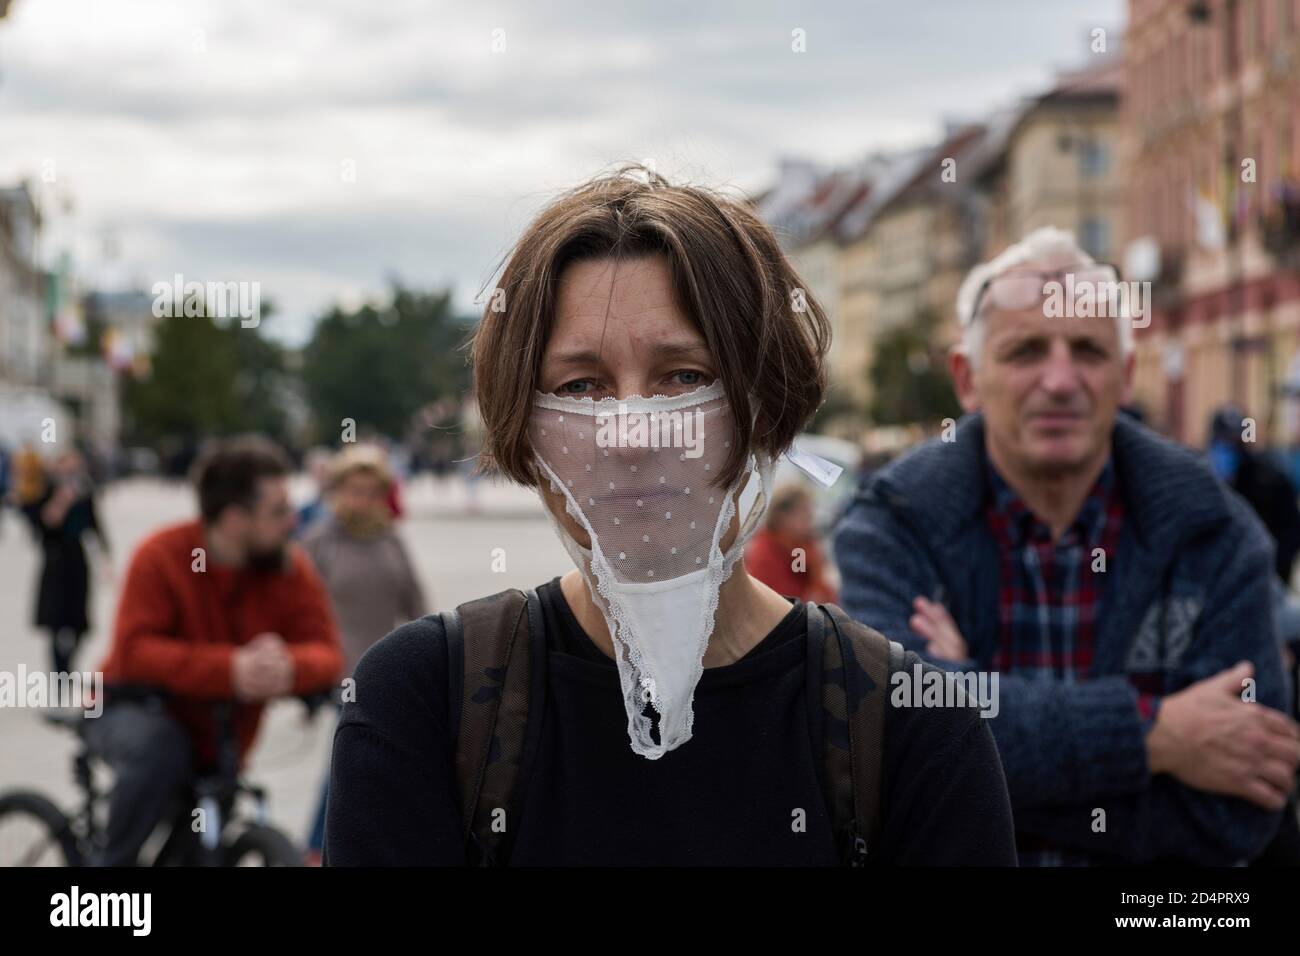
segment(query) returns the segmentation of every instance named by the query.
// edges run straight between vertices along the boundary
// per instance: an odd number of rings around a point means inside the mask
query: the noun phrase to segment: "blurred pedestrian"
[[[426,612],[426,598],[405,546],[394,527],[394,516],[387,500],[394,479],[382,449],[375,446],[357,446],[341,452],[327,468],[326,493],[330,506],[326,514],[306,535],[302,544],[323,578],[339,623],[344,657],[344,676],[350,676],[361,656],[369,647],[401,623],[422,617]],[[328,776],[308,843],[309,858],[322,848]]]
[[[24,444],[14,456],[11,499],[18,508],[22,509],[38,500],[47,490],[48,478],[42,458],[30,444]]]
[[[111,650],[103,665],[106,704],[102,716],[87,723],[86,744],[113,767],[116,777],[109,803],[107,842],[92,862],[105,865],[130,865],[174,796],[194,772],[210,769],[218,753],[213,702],[233,702],[232,724],[240,766],[255,741],[265,702],[285,696],[312,694],[335,686],[343,658],[329,600],[309,559],[291,540],[296,514],[288,494],[289,461],[280,448],[265,439],[250,437],[214,442],[195,465],[200,517],[153,532],[135,551],[119,603]]]
[[[1225,404],[1212,414],[1209,429],[1208,457],[1215,474],[1250,504],[1275,542],[1274,568],[1283,585],[1289,588],[1297,555],[1300,551],[1300,512],[1295,491],[1285,472],[1264,453],[1256,450],[1245,439],[1249,420],[1239,407]]]
[[[83,538],[92,533],[98,542],[101,559],[107,568],[110,562],[108,541],[97,515],[92,485],[82,455],[75,451],[65,451],[57,457],[42,491],[25,504],[24,509],[43,552],[35,608],[35,627],[49,633],[53,670],[60,673],[71,671],[73,656],[89,628],[90,570]],[[29,474],[24,481],[33,481]]]
[[[813,499],[808,489],[796,483],[776,488],[763,527],[756,532],[745,550],[745,565],[750,574],[784,596],[819,602],[835,602],[837,598],[835,590],[828,578],[828,569],[815,529]]]
[[[398,624],[424,615],[426,599],[406,548],[396,530],[387,498],[394,479],[381,448],[360,445],[339,453],[328,466],[325,493],[329,507],[323,519],[304,536],[302,544],[322,577],[338,618],[344,656],[344,676],[350,675],[364,651]]]
[[[1285,685],[1270,607],[1271,549],[1267,534],[1247,507],[1218,482],[1204,460],[1116,411],[1129,397],[1134,367],[1131,323],[1121,309],[1062,314],[1049,296],[1067,287],[1101,304],[1118,278],[1113,268],[1094,263],[1069,233],[1046,227],[969,273],[956,300],[963,336],[949,363],[966,415],[953,431],[902,456],[861,488],[834,541],[846,610],[947,669],[999,673],[999,713],[989,718],[1010,786],[1022,865],[1177,862],[1230,866],[1259,857],[1284,821],[1296,825],[1287,805],[1300,755],[1300,728],[1284,715]]]
[[[304,462],[305,470],[313,485],[313,497],[298,510],[296,532],[300,537],[305,534],[322,518],[327,514],[327,505],[325,499],[325,488],[328,481],[330,464],[333,458],[331,450],[325,447],[314,447],[306,453]]]

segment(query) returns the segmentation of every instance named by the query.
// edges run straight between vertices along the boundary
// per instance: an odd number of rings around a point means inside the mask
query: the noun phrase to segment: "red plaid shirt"
[[[1032,680],[1074,682],[1088,680],[1093,661],[1096,633],[1104,599],[1106,575],[1112,575],[1124,516],[1121,497],[1115,490],[1114,464],[1109,459],[1077,516],[1058,541],[1053,542],[1049,527],[1032,512],[990,464],[989,471],[992,496],[985,515],[999,546],[1001,564],[999,601],[1000,639],[992,661],[992,669]],[[1036,842],[1021,841],[1021,865],[1052,865],[1087,862],[1086,858],[1058,853]],[[1138,709],[1145,728],[1149,728],[1158,704],[1158,687],[1144,687],[1141,676],[1130,677],[1138,690]]]

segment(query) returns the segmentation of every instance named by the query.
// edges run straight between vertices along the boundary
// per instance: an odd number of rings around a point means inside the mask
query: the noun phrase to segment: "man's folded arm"
[[[1106,833],[1092,832],[1089,807],[1067,797],[1053,802],[1066,806],[1016,804],[1017,826],[1074,846],[1114,853],[1136,862],[1179,858],[1207,865],[1226,865],[1255,857],[1275,834],[1281,818],[1281,811],[1270,811],[1241,798],[1197,790],[1164,773],[1151,777],[1148,772],[1139,788],[1127,793],[1117,786],[1113,792],[1094,791],[1095,807],[1106,810]],[[1213,585],[1171,693],[1223,671],[1244,659],[1253,662],[1255,705],[1283,710],[1286,699],[1285,681],[1269,609],[1272,556],[1265,544],[1230,549],[1225,566],[1212,576]]]
[[[1135,792],[1148,782],[1143,727],[1138,715],[1136,693],[1125,676],[1114,676],[1073,685],[1033,681],[999,673],[999,713],[990,720],[1015,808],[1066,804],[1104,794]],[[913,535],[893,514],[865,495],[856,502],[837,530],[834,546],[843,581],[843,606],[849,614],[920,654],[926,661],[947,670],[972,670],[980,666],[973,660],[956,662],[930,656],[927,644],[909,626],[915,596],[935,594],[938,578]]]
[[[867,495],[855,502],[836,529],[833,544],[833,555],[841,577],[840,605],[849,616],[877,630],[935,666],[947,670],[969,669],[973,662],[956,662],[930,657],[925,641],[912,631],[909,623],[915,597],[934,595],[938,584],[937,574],[911,532],[886,510]]]

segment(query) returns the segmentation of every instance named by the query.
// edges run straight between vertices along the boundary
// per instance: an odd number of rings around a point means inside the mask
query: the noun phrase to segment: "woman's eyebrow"
[[[711,359],[712,354],[705,343],[685,342],[657,342],[648,349],[649,353],[656,358],[661,359],[668,358],[687,357]]]
[[[582,349],[555,353],[547,357],[546,365],[576,365],[599,364],[601,360],[599,353],[592,350]]]

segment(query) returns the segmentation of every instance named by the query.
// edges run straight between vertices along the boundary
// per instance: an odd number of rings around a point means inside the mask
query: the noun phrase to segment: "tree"
[[[238,370],[233,389],[239,404],[237,430],[241,432],[258,431],[286,444],[288,423],[283,400],[284,393],[296,385],[287,371],[283,347],[262,334],[268,319],[275,311],[269,303],[262,306],[260,322],[256,330],[244,329],[235,323],[232,329]]]
[[[269,304],[262,307],[262,323],[255,329],[242,327],[237,320],[219,323],[205,314],[194,316],[177,315],[163,318],[155,329],[155,344],[148,377],[127,380],[122,392],[130,441],[154,445],[167,441],[195,441],[204,438],[257,430],[283,442],[286,422],[275,395],[286,384],[282,349],[262,334],[266,318],[272,310]]]
[[[344,418],[354,420],[358,433],[373,431],[393,437],[402,437],[417,410],[438,399],[459,396],[468,385],[468,371],[461,348],[470,324],[452,314],[450,292],[416,292],[394,283],[391,304],[380,309],[370,304],[350,313],[335,307],[319,320],[303,353],[302,377],[318,438],[330,440],[339,434]]]
[[[872,384],[871,418],[878,425],[932,424],[946,417],[960,417],[961,410],[944,369],[942,352],[932,344],[932,337],[939,323],[938,318],[932,311],[926,310],[918,314],[914,322],[903,324],[887,332],[878,339],[876,352],[869,373]]]

